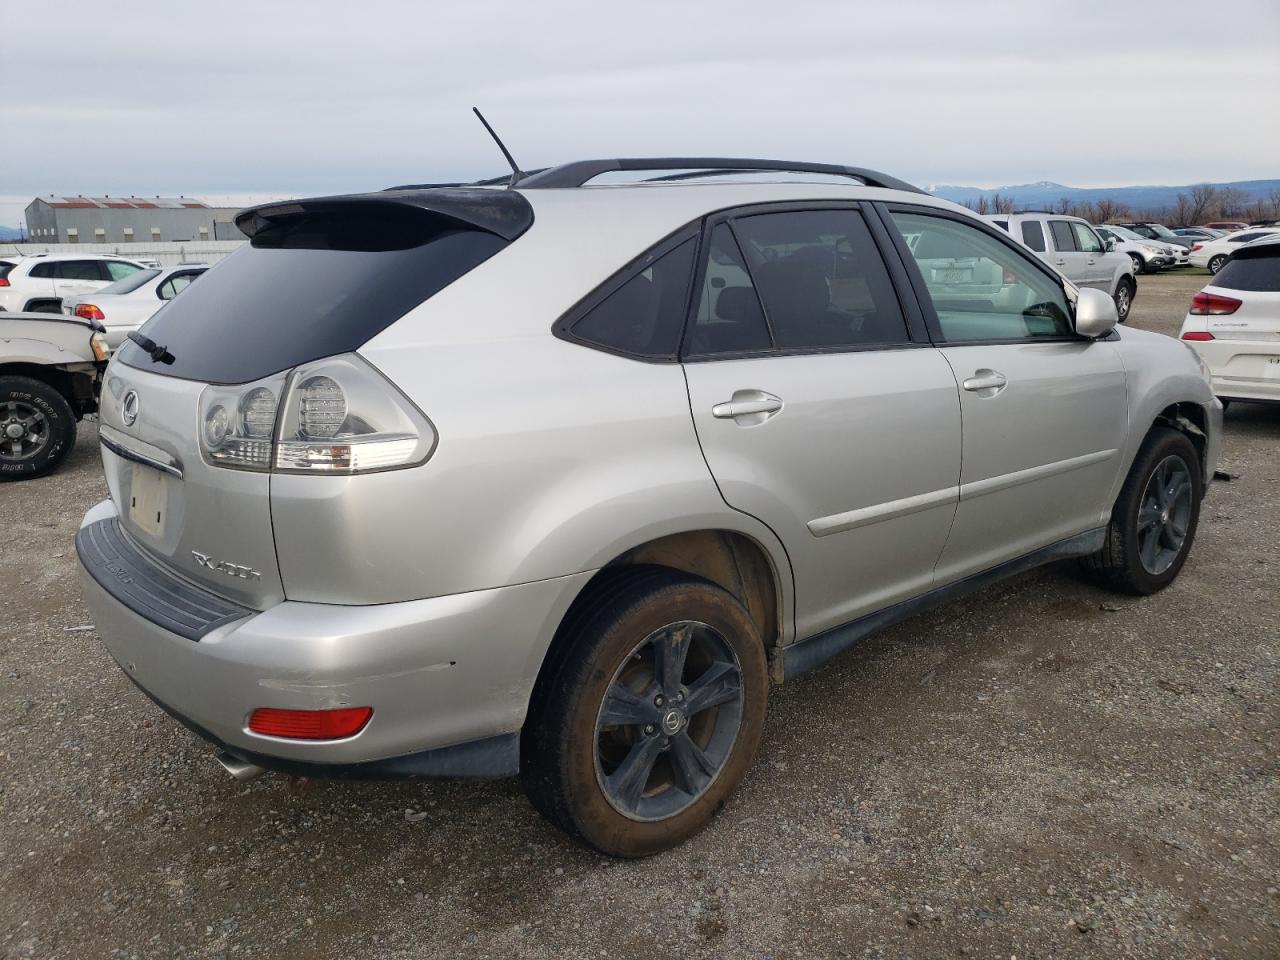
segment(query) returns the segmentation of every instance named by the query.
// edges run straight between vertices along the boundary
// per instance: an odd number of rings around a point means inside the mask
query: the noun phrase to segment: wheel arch
[[[46,384],[55,390],[67,401],[78,419],[84,414],[92,403],[93,393],[93,377],[88,374],[69,371],[57,366],[27,362],[0,363],[0,376],[17,376],[26,377]]]

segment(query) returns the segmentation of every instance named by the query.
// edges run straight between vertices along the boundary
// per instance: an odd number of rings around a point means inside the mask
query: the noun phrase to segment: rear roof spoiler
[[[510,241],[522,234],[533,223],[533,210],[528,200],[515,191],[460,186],[436,188],[398,188],[372,193],[332,196],[270,203],[248,208],[236,215],[235,222],[244,234],[251,238],[274,221],[311,214],[330,214],[374,207],[407,207],[421,210],[455,221],[461,225],[491,233]]]

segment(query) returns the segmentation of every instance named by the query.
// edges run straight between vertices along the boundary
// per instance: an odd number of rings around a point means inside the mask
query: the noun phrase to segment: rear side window
[[[854,209],[779,212],[735,219],[733,226],[764,308],[775,346],[783,350],[814,350],[909,342],[906,324],[885,265],[861,213]]]
[[[569,327],[574,337],[610,351],[657,360],[675,360],[678,355],[681,333],[686,312],[697,241],[691,238],[650,262]]]
[[[728,225],[723,222],[712,229],[705,272],[697,310],[685,344],[685,354],[696,357],[766,350],[771,347],[771,340],[762,309],[743,256]]]
[[[1212,279],[1211,286],[1243,291],[1280,292],[1280,244],[1268,245],[1266,251],[1256,250],[1240,251],[1231,258]]]
[[[502,237],[420,209],[376,204],[350,206],[340,212],[309,212],[282,217],[258,230],[253,237],[150,319],[140,331],[173,354],[173,364],[156,363],[134,343],[127,341],[117,355],[127,365],[180,378],[222,383],[240,383],[258,379],[305,362],[353,351],[418,305],[508,245]]]
[[[1073,333],[1064,289],[1021,253],[974,226],[939,216],[894,210],[892,216],[918,266],[946,341],[1013,341],[1068,337]]]
[[[126,278],[140,271],[142,268],[132,264],[115,261],[105,261],[101,263],[105,270],[106,276],[102,279],[107,279],[113,282]]]
[[[103,279],[100,261],[62,261],[52,263],[55,278],[67,280],[76,280],[99,281]]]
[[[201,275],[202,271],[189,271],[174,274],[162,283],[158,285],[156,293],[157,297],[162,300],[170,300]]]
[[[1070,221],[1062,220],[1053,220],[1048,222],[1053,238],[1055,249],[1059,252],[1072,252],[1077,250]]]
[[[1022,239],[1029,249],[1038,252],[1046,252],[1046,243],[1042,225],[1039,221],[1024,221],[1021,225]]]

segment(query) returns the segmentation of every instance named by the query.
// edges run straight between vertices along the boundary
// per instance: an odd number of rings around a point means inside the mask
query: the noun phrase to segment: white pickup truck
[[[105,368],[109,351],[102,326],[89,320],[40,313],[0,312],[0,481],[28,479],[51,472],[59,466],[74,446],[77,421],[97,410],[101,371]]]

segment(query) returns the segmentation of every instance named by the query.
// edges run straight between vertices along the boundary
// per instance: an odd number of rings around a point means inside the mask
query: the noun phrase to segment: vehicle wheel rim
[[[741,666],[732,648],[720,632],[699,621],[676,621],[652,632],[631,651],[615,673],[598,712],[595,733],[595,762],[597,781],[612,808],[632,820],[655,821],[675,816],[693,804],[711,787],[731,755],[742,722],[743,698]]]
[[[1131,256],[1131,259],[1135,273],[1141,273],[1143,266],[1143,264],[1140,258],[1136,256]]]
[[[1145,570],[1151,575],[1161,575],[1169,569],[1181,554],[1186,544],[1193,506],[1193,486],[1189,467],[1181,457],[1170,455],[1160,462],[1149,478],[1140,503],[1137,525],[1140,560]]]
[[[49,442],[48,422],[43,411],[34,406],[21,401],[11,400],[0,403],[0,461],[16,462],[29,459],[39,453]]]
[[[1126,317],[1130,306],[1130,296],[1127,286],[1122,285],[1116,296],[1116,303],[1118,316],[1122,319]]]
[[[1221,269],[1222,261],[1220,258],[1214,257],[1209,263],[1210,272],[1215,275]]]

